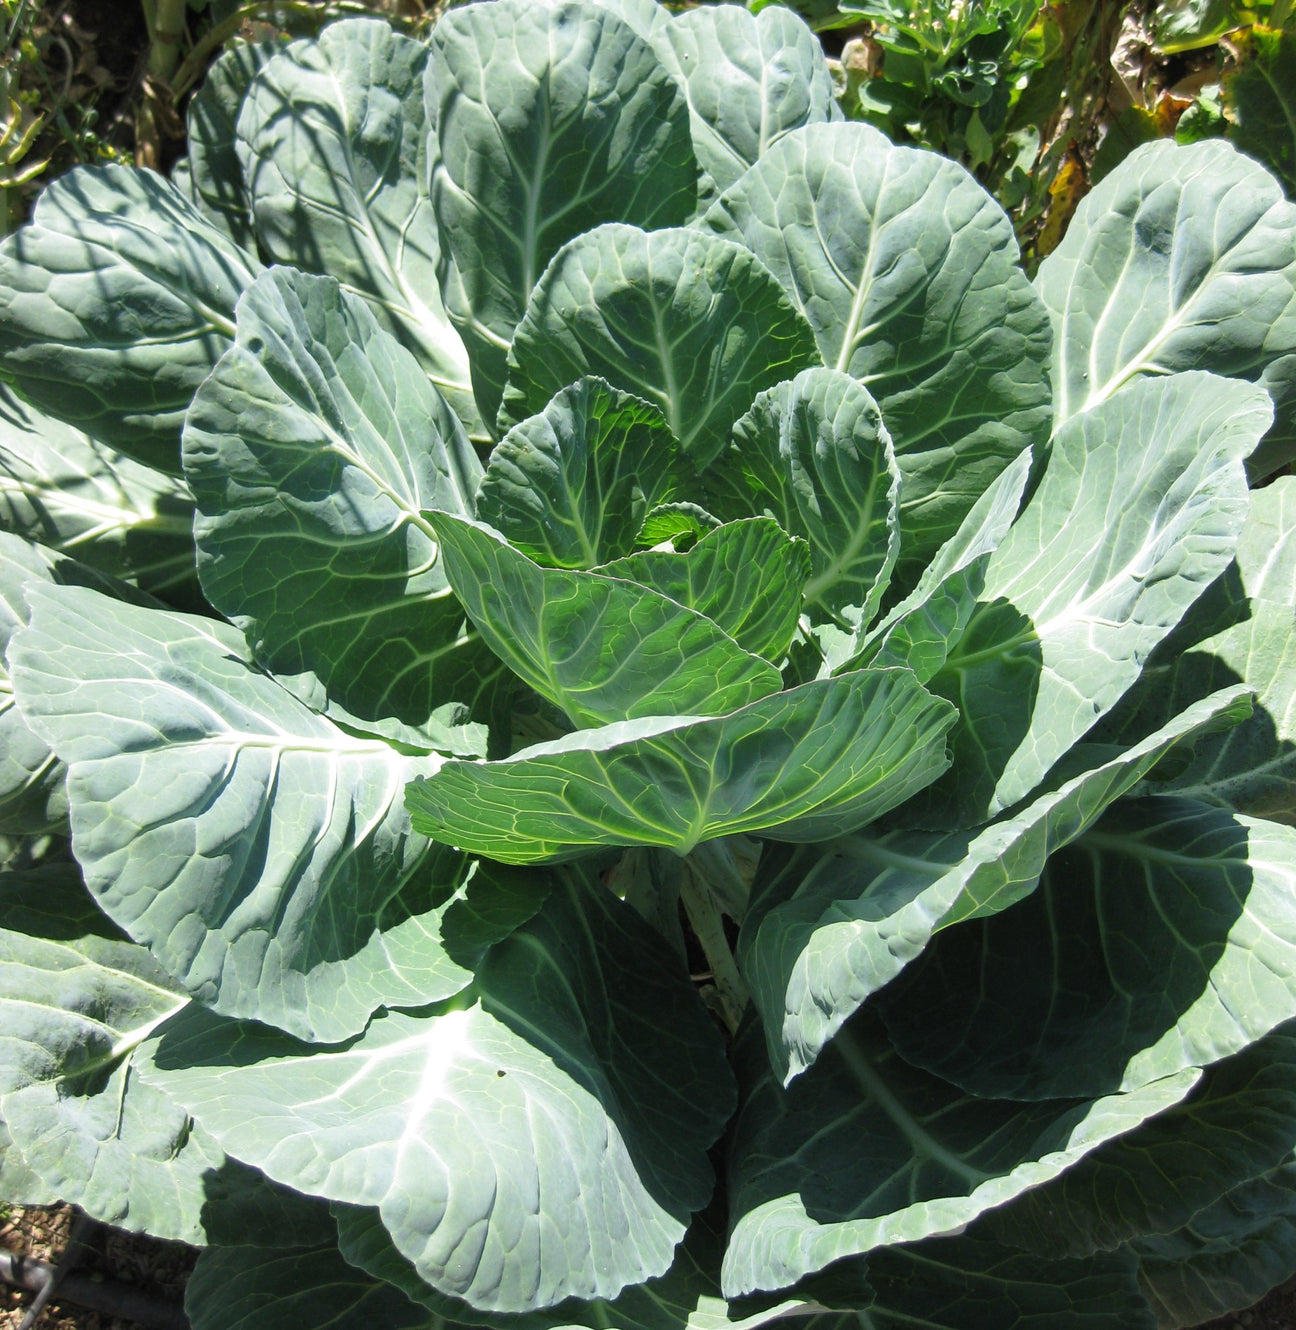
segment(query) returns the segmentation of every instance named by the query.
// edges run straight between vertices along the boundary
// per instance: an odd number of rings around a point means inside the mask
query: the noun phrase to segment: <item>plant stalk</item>
[[[698,873],[696,865],[686,859],[680,893],[681,900],[693,931],[710,965],[719,1001],[721,1015],[731,1034],[736,1033],[749,997],[745,984],[739,972],[724,931],[723,916],[707,883]]]

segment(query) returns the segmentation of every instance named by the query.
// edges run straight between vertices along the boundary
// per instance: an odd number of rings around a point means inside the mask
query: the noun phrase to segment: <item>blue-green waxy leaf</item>
[[[1207,1068],[1193,1094],[1125,1136],[1101,1146],[1073,1168],[987,1217],[988,1232],[1038,1255],[1084,1255],[1097,1250],[1110,1250],[1137,1237],[1174,1233],[1244,1179],[1260,1176],[1288,1160],[1296,1134],[1296,1026],[1289,1022],[1246,1049]]]
[[[272,260],[333,277],[366,301],[381,326],[405,345],[474,433],[482,433],[471,395],[466,351],[442,304],[436,275],[440,254],[437,227],[427,190],[430,144],[422,91],[429,49],[374,19],[355,19],[326,26],[317,40],[295,42],[266,63],[249,86],[238,114],[236,146],[259,244]]]
[[[880,816],[939,775],[947,765],[943,738],[955,718],[950,708],[927,693],[906,670],[863,671],[781,692],[716,720],[671,717],[615,724],[530,748],[506,760],[484,764],[449,762],[433,778],[415,783],[406,795],[416,825],[446,842],[507,862],[527,863],[570,856],[575,848],[611,845],[652,845],[685,854],[701,841],[741,832],[760,832],[777,840],[812,841],[846,833]]]
[[[1238,678],[1255,690],[1256,704],[1251,720],[1200,745],[1187,765],[1177,772],[1154,773],[1149,788],[1158,792],[1170,792],[1291,825],[1296,823],[1296,608],[1263,600],[1254,600],[1247,620],[1205,639],[1166,668],[1155,670],[1147,684],[1167,700],[1194,696],[1207,687]]]
[[[193,499],[183,482],[126,457],[72,426],[42,413],[0,388],[0,527],[162,596],[192,601],[196,594],[193,539]]]
[[[470,348],[477,399],[487,423],[493,421],[506,375],[505,353],[545,266],[566,241],[606,222],[620,221],[649,229],[683,223],[696,207],[698,174],[684,96],[648,43],[609,9],[572,2],[540,5],[524,0],[499,0],[452,11],[432,30],[427,80],[429,119],[435,145],[431,194],[445,246],[441,279],[447,307]],[[539,412],[552,391],[521,415]],[[581,371],[564,376],[553,391],[577,378]]]
[[[1288,1162],[1264,1176],[1242,1183],[1176,1233],[1138,1240],[1130,1245],[1139,1259],[1141,1287],[1156,1313],[1160,1330],[1202,1324],[1206,1319],[1247,1308],[1296,1272],[1296,1163]]]
[[[479,642],[463,639],[463,614],[446,581],[434,537],[419,513],[426,507],[469,513],[481,468],[458,420],[404,350],[378,327],[367,309],[331,280],[273,268],[252,286],[238,307],[238,338],[197,394],[186,421],[183,460],[200,509],[195,525],[203,587],[212,604],[246,632],[259,662],[280,675],[311,672],[348,712],[377,725],[389,718],[423,730],[430,746],[464,749],[436,714],[451,704],[470,705],[493,663]]]
[[[852,655],[857,633],[871,621],[888,583],[899,549],[900,478],[891,441],[871,394],[847,374],[814,368],[759,395],[750,411],[734,425],[732,446],[711,466],[706,478],[708,496],[719,516],[735,516],[765,507],[788,532],[809,541],[813,569],[804,589],[804,610],[825,635],[819,642],[831,670]]]
[[[509,348],[509,373],[499,422],[505,428],[540,410],[556,392],[583,375],[594,374],[659,406],[686,456],[702,469],[724,448],[733,422],[748,408],[757,393],[819,362],[812,332],[767,268],[744,246],[691,228],[644,232],[628,225],[608,224],[579,237],[561,249],[537,285]]]
[[[139,1043],[189,1002],[144,949],[118,933],[85,892],[74,865],[50,871],[0,875],[0,1046],[4,1054],[0,1076],[0,1114],[23,1160],[61,1197],[103,1222],[192,1243],[243,1241],[282,1246],[319,1239],[321,1224],[317,1208],[270,1185],[256,1171],[226,1159],[213,1140],[162,1094],[132,1073]]]
[[[1239,540],[1236,557],[1242,582],[1248,596],[1296,608],[1296,476],[1282,476],[1253,492],[1250,511]]]
[[[959,706],[962,719],[954,736],[955,776],[935,797],[927,815],[981,820],[1027,796],[1051,768],[1135,682],[1150,651],[1171,631],[1210,582],[1228,566],[1246,514],[1247,497],[1243,461],[1267,427],[1272,409],[1263,391],[1244,382],[1193,373],[1140,382],[1065,424],[1054,441],[1045,475],[1023,512],[989,561],[982,596],[963,634],[931,686]]]
[[[346,1262],[333,1240],[318,1245],[286,1250],[268,1250],[252,1246],[208,1247],[201,1252],[185,1287],[185,1312],[192,1330],[333,1330],[346,1325],[368,1325],[387,1330],[434,1330],[434,1321],[428,1310],[416,1306],[399,1289],[375,1279]]]
[[[820,40],[799,15],[780,5],[771,5],[754,14],[739,5],[718,5],[686,10],[659,27],[655,49],[684,91],[688,103],[694,147],[703,173],[700,189],[703,204],[729,186],[770,147],[793,128],[839,118],[831,75]]]
[[[245,42],[236,40],[228,45],[208,69],[201,86],[188,101],[186,121],[191,196],[196,206],[239,245],[255,252],[256,238],[251,212],[251,204],[238,155],[236,133],[239,114],[250,87],[260,70],[284,48],[277,41]]]
[[[31,543],[12,533],[0,531],[0,835],[31,836],[51,831],[66,832],[68,810],[65,786],[66,770],[47,743],[28,726],[19,709],[4,656],[14,635],[28,620],[27,594],[31,587],[69,584],[92,587],[106,595],[140,604],[158,605],[150,596],[125,583],[121,583],[53,549]]]
[[[515,425],[493,451],[476,495],[476,518],[500,531],[509,543],[542,565],[586,569],[630,553],[648,511],[681,494],[690,492],[691,467],[680,464],[677,444],[658,408],[594,378],[584,378],[559,392],[540,412]]]
[[[1296,206],[1284,199],[1278,183],[1265,169],[1219,138],[1183,147],[1163,140],[1139,147],[1082,201],[1062,243],[1041,265],[1036,284],[1052,316],[1057,337],[1054,370],[1055,417],[1058,424],[1103,402],[1136,378],[1198,368],[1262,383],[1276,397],[1277,423],[1264,444],[1269,457],[1261,472],[1292,456],[1296,443],[1290,408],[1296,396]]]
[[[747,1092],[729,1145],[731,1237],[723,1266],[723,1286],[728,1296],[788,1286],[838,1260],[950,1232],[1056,1176],[1095,1149],[1183,1099],[1201,1075],[1192,1069],[1127,1094],[1026,1104],[971,1096],[903,1061],[863,1013],[837,1035],[814,1067],[785,1091],[768,1068],[758,1031],[749,1030],[738,1053],[747,1071]]]
[[[984,587],[989,560],[1006,535],[1017,514],[1034,459],[1027,449],[993,481],[969,512],[957,532],[937,552],[923,572],[914,590],[867,633],[861,650],[850,663],[850,667],[899,665],[912,669],[924,684],[940,670],[967,624]]]
[[[464,609],[489,646],[529,685],[563,709],[577,726],[663,715],[721,715],[780,689],[781,677],[772,664],[746,651],[710,619],[649,588],[581,571],[542,568],[487,528],[446,513],[428,514],[436,529],[447,574]]]
[[[433,1289],[488,1312],[523,1313],[574,1298],[606,1298],[669,1269],[692,1213],[706,1203],[714,1182],[706,1153],[733,1109],[733,1089],[718,1031],[664,942],[628,907],[600,887],[557,889],[538,916],[494,950],[477,972],[472,1005],[379,1015],[361,1037],[329,1049],[308,1048],[272,1031],[188,1012],[150,1045],[145,1077],[181,1102],[228,1147],[278,1181],[346,1204],[376,1208],[397,1249]]]
[[[99,904],[197,998],[220,1011],[276,1024],[304,1038],[341,1039],[355,1032],[381,1003],[419,1004],[455,993],[469,983],[474,954],[449,953],[462,895],[460,858],[412,832],[400,799],[407,780],[436,770],[440,757],[403,757],[382,741],[345,731],[309,709],[248,660],[241,635],[221,622],[119,603],[80,587],[32,587],[30,624],[10,644],[9,661],[23,718],[69,767],[68,788],[74,849]]]
[[[1123,801],[1048,863],[1036,892],[1004,912],[947,930],[879,998],[880,1008],[902,1055],[977,1093],[1033,1099],[1127,1089],[1232,1055],[1296,1014],[1296,829],[1169,796]]]
[[[813,328],[823,364],[861,380],[877,400],[893,441],[903,482],[901,497],[902,558],[917,576],[925,559],[951,534],[994,476],[1049,428],[1049,315],[1020,268],[1012,224],[993,200],[964,169],[929,152],[892,146],[880,133],[860,124],[811,125],[787,134],[723,194],[706,218],[709,227],[741,240],[778,278]]]
[[[813,866],[787,901],[749,913],[740,940],[739,961],[765,1025],[772,1067],[787,1081],[809,1066],[834,1034],[867,998],[890,982],[946,927],[1003,910],[1033,890],[1049,856],[1084,832],[1110,804],[1137,784],[1163,757],[1204,733],[1250,713],[1248,695],[1237,686],[1192,707],[1135,747],[1069,781],[981,833],[897,831],[874,838],[859,836],[844,840]]]
[[[0,244],[0,371],[30,402],[146,463],[175,474],[179,467],[177,442],[185,410],[195,391],[233,338],[235,302],[260,267],[193,207],[177,188],[150,172],[112,166],[76,168],[49,187],[40,197],[31,222]]]
[[[685,554],[651,548],[599,567],[599,574],[630,580],[652,589],[714,621],[743,648],[774,662],[784,658],[797,627],[802,599],[802,588],[812,572],[808,542],[790,537],[770,518],[750,518],[725,524],[706,533]]]

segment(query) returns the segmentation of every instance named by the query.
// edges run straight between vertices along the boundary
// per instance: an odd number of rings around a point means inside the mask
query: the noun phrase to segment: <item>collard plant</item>
[[[633,0],[490,1],[450,10],[423,44],[361,19],[291,45],[227,53],[192,106],[190,157],[173,179],[118,167],[72,171],[0,250],[0,363],[4,370],[3,711],[0,1184],[14,1202],[62,1197],[105,1221],[203,1245],[187,1303],[196,1330],[310,1330],[349,1315],[396,1330],[445,1325],[715,1330],[801,1316],[832,1326],[1117,1330],[1197,1324],[1291,1274],[1296,1220],[1296,490],[1290,477],[1258,484],[1296,455],[1296,213],[1267,173],[1224,142],[1142,148],[1092,192],[1032,284],[1003,213],[960,166],[836,119],[829,74],[813,34],[786,10],[705,7],[677,16]]]

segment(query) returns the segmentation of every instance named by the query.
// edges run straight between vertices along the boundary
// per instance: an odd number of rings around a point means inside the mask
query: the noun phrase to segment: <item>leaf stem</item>
[[[730,1032],[735,1034],[749,999],[747,990],[732,954],[725,934],[722,913],[706,880],[699,872],[699,866],[690,858],[685,860],[680,892],[681,900],[693,931],[711,967],[723,1019]]]

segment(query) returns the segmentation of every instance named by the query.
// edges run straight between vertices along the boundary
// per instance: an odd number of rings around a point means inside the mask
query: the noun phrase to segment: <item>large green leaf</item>
[[[888,583],[899,549],[898,509],[901,496],[900,478],[890,437],[870,393],[846,374],[814,368],[759,395],[750,410],[734,425],[732,445],[711,467],[705,480],[709,503],[720,516],[737,517],[764,508],[791,534],[805,538],[811,549],[812,573],[804,589],[804,609],[827,636],[820,644],[830,670],[852,655],[858,633],[872,620]]]
[[[368,1324],[386,1330],[446,1330],[445,1324],[423,1308],[416,1307],[399,1289],[377,1280],[345,1262],[334,1240],[311,1247],[281,1251],[249,1246],[210,1247],[201,1252],[185,1287],[185,1312],[193,1330],[338,1330]]]
[[[1296,824],[1296,609],[1262,600],[1252,601],[1250,618],[1203,641],[1169,667],[1154,671],[1147,686],[1174,700],[1197,696],[1205,688],[1238,678],[1256,691],[1256,705],[1252,717],[1233,731],[1213,737],[1201,746],[1190,763],[1177,772],[1154,773],[1152,790],[1170,792],[1283,823]]]
[[[209,1136],[133,1072],[136,1049],[152,1031],[189,1003],[144,949],[119,934],[84,891],[74,867],[0,876],[0,1017],[3,1023],[0,1113],[22,1158],[63,1199],[106,1223],[192,1243],[242,1241],[284,1246],[319,1238],[319,1218],[309,1204],[268,1184],[256,1171],[227,1160]]]
[[[1139,377],[1199,368],[1263,383],[1278,401],[1277,423],[1266,444],[1273,464],[1290,456],[1296,444],[1289,407],[1296,394],[1296,210],[1267,171],[1220,139],[1182,147],[1163,140],[1139,147],[1082,201],[1061,244],[1041,265],[1036,284],[1053,318],[1056,334],[1054,373],[1055,420],[1059,426],[1076,414],[1093,408]]]
[[[731,1306],[720,1296],[718,1270],[723,1250],[722,1216],[714,1213],[716,1206],[696,1217],[667,1274],[629,1287],[612,1301],[568,1299],[552,1307],[518,1315],[485,1314],[428,1286],[393,1244],[376,1210],[334,1204],[342,1253],[354,1265],[401,1288],[409,1298],[453,1322],[489,1324],[496,1330],[562,1330],[581,1326],[587,1330],[754,1330],[772,1320],[793,1316],[807,1330],[847,1330],[815,1303],[814,1291],[765,1306]]]
[[[58,1203],[58,1195],[44,1179],[35,1173],[12,1142],[12,1138],[5,1123],[0,1118],[0,1201],[11,1205],[32,1206],[52,1206]]]
[[[440,721],[446,710],[471,704],[493,664],[479,642],[463,639],[463,612],[449,590],[434,537],[419,513],[434,506],[468,514],[482,470],[458,420],[404,350],[379,328],[363,305],[328,279],[273,268],[252,286],[238,307],[238,338],[196,395],[184,428],[184,462],[200,510],[195,525],[203,586],[212,604],[246,632],[259,662],[281,675],[312,672],[346,710],[373,724],[391,718],[426,731],[429,744],[463,750]]]
[[[813,327],[823,364],[860,379],[877,400],[894,443],[903,482],[901,497],[902,558],[915,578],[925,560],[953,531],[996,474],[1049,427],[1049,316],[1018,264],[1018,249],[1011,224],[997,204],[964,169],[931,153],[893,146],[878,132],[861,124],[811,125],[786,135],[722,196],[706,219],[719,233],[738,237],[773,271]]]
[[[493,4],[462,7],[443,16],[431,35],[426,97],[437,150],[432,170],[432,198],[447,251],[442,276],[447,305],[471,350],[478,403],[488,424],[494,420],[506,374],[505,353],[545,266],[565,242],[605,222],[620,221],[650,229],[685,222],[696,206],[698,170],[684,97],[648,43],[608,8],[577,3],[534,4],[526,0],[498,0]],[[551,392],[522,415],[540,411]],[[580,376],[567,374],[553,391]]]
[[[922,952],[936,933],[957,923],[1003,910],[1033,890],[1050,855],[1083,833],[1107,807],[1141,780],[1164,756],[1208,731],[1250,712],[1246,692],[1235,686],[1184,712],[1139,745],[1061,785],[1020,812],[978,833],[893,832],[872,839],[861,836],[842,841],[814,864],[788,900],[747,916],[737,955],[765,1025],[772,1067],[787,1082],[811,1064],[832,1036],[869,996],[888,983]]]
[[[1136,1262],[1130,1253],[1111,1253],[1080,1260],[1058,1259],[1055,1254],[1029,1254],[979,1238],[957,1236],[874,1250],[865,1263],[866,1276],[875,1294],[865,1313],[867,1330],[993,1330],[1037,1324],[1052,1330],[1152,1330],[1156,1323],[1138,1287]]]
[[[192,603],[196,598],[192,497],[183,482],[123,456],[79,430],[41,412],[0,389],[0,528],[64,553],[160,595]]]
[[[1140,1282],[1156,1313],[1160,1330],[1172,1330],[1245,1308],[1296,1272],[1296,1163],[1289,1163],[1265,1176],[1240,1185],[1177,1233],[1132,1243],[1140,1264]]]
[[[542,568],[489,529],[446,513],[429,514],[439,538],[447,576],[467,614],[490,647],[530,686],[562,708],[577,726],[665,715],[686,716],[722,715],[779,690],[782,681],[776,667],[744,650],[713,621],[649,588],[588,572]]]
[[[687,97],[694,146],[704,175],[700,187],[703,203],[735,182],[768,148],[795,127],[839,118],[831,75],[820,40],[798,14],[780,5],[770,5],[754,15],[740,5],[710,5],[684,11],[662,26],[654,46]]]
[[[249,86],[238,115],[236,144],[259,244],[274,261],[334,277],[366,301],[382,326],[407,346],[469,427],[480,433],[470,387],[466,352],[442,305],[436,274],[440,255],[437,226],[427,191],[430,146],[422,96],[428,46],[393,32],[386,21],[355,19],[328,25],[316,40],[295,42],[266,63]]]
[[[1250,1047],[1209,1067],[1192,1095],[1121,1138],[1105,1144],[1056,1179],[1021,1196],[983,1221],[994,1235],[1040,1255],[1079,1255],[1110,1249],[1139,1236],[1172,1234],[1244,1179],[1256,1177],[1282,1164],[1291,1154],[1296,1129],[1296,1024],[1289,1022]]]
[[[234,336],[233,310],[259,266],[192,206],[180,191],[157,175],[122,166],[75,168],[42,192],[30,223],[0,244],[0,373],[38,407],[87,430],[98,439],[164,471],[178,472],[177,442],[184,412],[196,389]]]
[[[759,1032],[750,1030],[739,1049],[749,1087],[729,1146],[731,1235],[721,1280],[728,1296],[784,1287],[845,1258],[948,1233],[1059,1174],[1093,1150],[1184,1098],[1201,1074],[1193,1069],[1129,1093],[1093,1100],[1057,1100],[1027,1105],[972,1096],[903,1062],[863,1012],[835,1038],[814,1067],[785,1091],[769,1069]]]
[[[1270,600],[1296,609],[1296,476],[1282,476],[1252,493],[1251,508],[1241,534],[1236,554],[1240,575],[1247,595],[1253,598]]]
[[[445,841],[506,862],[525,863],[570,856],[574,847],[652,844],[685,854],[702,841],[755,830],[777,839],[812,842],[858,829],[926,785],[946,768],[944,736],[954,719],[953,710],[927,693],[907,670],[861,671],[782,692],[715,720],[672,717],[614,724],[527,749],[506,760],[483,765],[449,761],[436,775],[413,784],[406,795],[416,826]]]
[[[654,549],[642,551],[598,568],[602,575],[627,579],[655,590],[713,620],[743,648],[774,662],[784,659],[798,625],[803,587],[812,572],[808,542],[791,538],[770,518],[750,518],[725,524],[706,533],[685,553]]]
[[[1096,825],[1050,859],[1035,893],[1003,912],[946,931],[879,997],[880,1009],[903,1055],[976,1093],[1034,1099],[1132,1089],[1192,1066],[1203,1066],[1239,1051],[1296,1014],[1296,830],[1190,801],[1161,797],[1117,803]]]
[[[309,1048],[265,1029],[189,1012],[152,1044],[146,1078],[177,1098],[230,1149],[283,1183],[345,1203],[377,1208],[398,1250],[432,1287],[486,1311],[525,1312],[572,1298],[606,1298],[669,1269],[692,1212],[706,1204],[713,1182],[706,1153],[734,1106],[719,1033],[664,943],[629,908],[600,887],[558,889],[535,919],[494,949],[477,974],[472,1004],[381,1015],[353,1042],[328,1049]]]
[[[995,479],[969,511],[956,533],[938,550],[924,570],[914,590],[869,631],[851,667],[900,665],[912,669],[924,684],[940,670],[963,631],[983,591],[988,562],[1014,522],[1030,473],[1033,456],[1028,448]]]
[[[459,858],[412,832],[400,798],[407,780],[436,770],[440,757],[403,757],[380,740],[351,733],[314,713],[248,661],[241,635],[224,623],[119,603],[80,587],[31,588],[31,622],[10,645],[10,666],[24,719],[67,765],[74,846],[91,890],[105,910],[195,996],[221,1011],[277,1024],[305,1038],[338,1039],[356,1032],[379,1004],[419,1004],[455,993],[470,981],[475,949],[450,955],[461,906]]]
[[[645,232],[628,225],[607,224],[578,237],[560,251],[537,284],[509,349],[509,375],[499,419],[503,428],[541,410],[555,393],[584,374],[596,375],[659,406],[685,454],[701,469],[724,448],[732,425],[759,392],[818,362],[813,334],[771,273],[744,246],[694,229],[671,229]]]
[[[692,468],[680,463],[676,442],[658,408],[594,378],[584,378],[559,392],[540,412],[515,425],[492,452],[476,498],[476,518],[500,531],[511,544],[542,565],[586,569],[629,554],[649,510],[688,491]]]
[[[193,201],[200,210],[244,248],[255,252],[256,240],[250,200],[237,151],[237,123],[244,101],[256,75],[284,47],[275,41],[247,42],[236,40],[228,44],[208,69],[201,86],[190,99],[185,113],[189,148],[188,163]]]
[[[989,562],[982,596],[964,632],[931,686],[959,706],[962,720],[954,736],[954,772],[916,819],[958,814],[970,821],[982,819],[1021,800],[1137,679],[1147,654],[1170,632],[1209,583],[1229,564],[1247,509],[1244,461],[1270,420],[1270,403],[1260,388],[1194,373],[1143,381],[1065,424],[1053,444],[1046,472],[1030,501]]]

